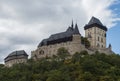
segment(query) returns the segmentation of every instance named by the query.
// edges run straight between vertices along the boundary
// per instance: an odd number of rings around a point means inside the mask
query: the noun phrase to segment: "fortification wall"
[[[111,54],[114,53],[110,50],[112,49],[104,48],[100,49],[94,48],[88,48],[90,49],[85,48],[85,46],[81,44],[81,36],[79,35],[75,35],[74,34],[73,39],[74,40],[62,43],[52,44],[54,45],[43,46],[38,48],[34,51],[31,52],[31,58],[36,59],[34,60],[39,59],[45,57],[50,57],[57,54],[57,50],[62,47],[66,48],[71,55],[75,54],[76,52],[80,52],[84,50],[88,51],[89,54],[93,54],[97,51],[99,51],[101,53]]]
[[[20,59],[16,59],[10,60],[6,62],[5,61],[5,66],[8,67],[10,67],[14,65],[15,64],[22,63],[26,63],[27,61],[27,59],[26,58],[22,58]]]
[[[81,50],[85,50],[85,48],[81,43],[81,36],[79,35],[73,35],[73,40],[71,41],[66,42],[62,43],[55,44],[46,46],[43,46],[38,48],[34,51],[31,52],[31,58],[36,59],[38,59],[44,57],[50,57],[57,54],[57,50],[62,47],[66,48],[71,55],[75,54],[76,52],[80,52]]]

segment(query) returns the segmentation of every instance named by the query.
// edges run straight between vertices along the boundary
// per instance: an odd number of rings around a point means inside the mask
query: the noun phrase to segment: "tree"
[[[80,53],[76,52],[72,57],[72,62],[75,62],[73,63],[78,62],[79,62],[81,58],[81,57]]]
[[[48,72],[48,77],[46,81],[71,81],[70,78],[70,76],[66,73],[62,73],[62,72],[58,70],[55,70],[51,71],[49,74]],[[63,74],[64,74],[64,75],[63,76]]]
[[[95,81],[94,78],[94,76],[89,72],[84,72],[84,73],[79,75],[78,78],[77,77],[75,81]]]
[[[63,47],[61,48],[59,48],[57,52],[57,56],[61,59],[60,60],[64,61],[69,55],[70,57],[70,53],[67,51],[69,50],[67,50]]]
[[[101,76],[100,79],[100,81],[116,81],[114,80],[113,79],[113,78],[109,76]]]
[[[100,53],[98,53],[91,55],[88,54],[87,51],[83,51],[80,53],[76,53],[76,54],[71,57],[73,58],[65,59],[69,57],[69,53],[66,49],[62,48],[60,49],[59,50],[58,55],[52,57],[54,58],[48,58],[51,60],[49,60],[45,58],[35,61],[34,60],[30,60],[25,64],[17,64],[12,67],[8,68],[3,65],[0,65],[0,81],[36,81],[120,81],[120,55],[108,55]],[[61,60],[57,60],[55,59],[59,57]]]
[[[81,37],[81,42],[84,46],[85,45],[86,48],[89,48],[90,47],[90,43],[87,38],[83,37]]]

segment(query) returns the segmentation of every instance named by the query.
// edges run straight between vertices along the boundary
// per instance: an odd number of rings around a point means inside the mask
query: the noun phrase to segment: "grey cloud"
[[[79,15],[84,14],[84,15],[86,14],[82,11],[81,11],[82,9],[82,8],[80,9],[72,6],[71,3],[74,0],[62,0],[64,1],[56,0],[57,1],[53,0],[55,1],[43,0],[36,0],[32,1],[34,0],[27,1],[29,0],[24,0],[14,1],[16,0],[12,1],[6,0],[6,2],[2,3],[4,5],[5,4],[7,5],[15,11],[16,12],[12,12],[17,14],[16,18],[17,16],[18,20],[20,20],[24,22],[31,22],[29,23],[33,22],[31,23],[36,22],[46,22],[51,20],[53,21],[57,21],[55,20],[59,21],[64,18],[66,17],[67,18],[71,17],[71,20],[75,14],[76,16]],[[74,13],[78,10],[79,10],[82,12],[78,13]],[[8,16],[7,14],[4,16]],[[9,15],[11,14],[10,12]]]

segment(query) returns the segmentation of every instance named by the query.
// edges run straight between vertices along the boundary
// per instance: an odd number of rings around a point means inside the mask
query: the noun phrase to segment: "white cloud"
[[[83,29],[84,25],[88,23],[89,19],[93,16],[94,16],[100,19],[103,23],[105,25],[109,28],[113,27],[116,23],[116,21],[120,20],[120,18],[115,17],[118,15],[114,12],[114,11],[109,8],[112,5],[116,3],[116,0],[71,0],[51,0],[53,1],[47,0],[18,0],[20,1],[12,0],[6,0],[4,1],[0,1],[0,38],[0,46],[3,46],[1,47],[0,48],[0,55],[3,57],[0,57],[0,62],[3,62],[4,57],[6,57],[10,52],[21,49],[25,49],[30,54],[31,51],[34,50],[42,39],[49,37],[49,35],[59,32],[65,31],[67,28],[71,23],[72,19],[73,19],[76,24],[76,22],[78,23],[81,34],[84,35],[84,31]]]

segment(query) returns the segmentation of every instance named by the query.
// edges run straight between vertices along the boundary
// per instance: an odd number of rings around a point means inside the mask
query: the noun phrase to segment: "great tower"
[[[106,48],[106,37],[107,27],[102,24],[100,20],[94,17],[92,17],[89,22],[89,23],[84,26],[85,32],[85,37],[88,38],[89,42],[90,40],[91,48],[99,49],[103,49]]]

